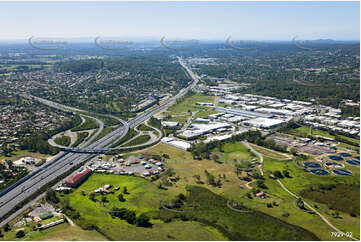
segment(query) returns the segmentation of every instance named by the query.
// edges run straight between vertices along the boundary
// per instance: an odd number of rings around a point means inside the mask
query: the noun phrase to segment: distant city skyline
[[[230,36],[234,39],[245,40],[290,40],[296,36],[300,39],[360,40],[360,2],[354,2],[0,2],[2,12],[0,16],[1,28],[0,40],[25,40],[32,36],[46,38],[74,38],[91,40],[97,36],[136,39],[148,39],[157,40],[163,36],[170,38],[208,40],[224,40]]]

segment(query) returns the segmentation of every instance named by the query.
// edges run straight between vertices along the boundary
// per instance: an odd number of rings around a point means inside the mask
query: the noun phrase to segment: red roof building
[[[90,169],[85,169],[85,170],[79,173],[78,173],[71,177],[67,180],[66,181],[66,185],[70,187],[77,187],[83,182],[92,174],[92,170]]]

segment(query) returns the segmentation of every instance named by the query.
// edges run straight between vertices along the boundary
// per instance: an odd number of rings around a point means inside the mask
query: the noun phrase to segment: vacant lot
[[[213,103],[215,97],[202,94],[194,93],[196,94],[188,95],[185,98],[168,108],[168,111],[176,113],[183,112],[187,112],[188,110],[193,111],[195,111],[201,109],[201,106],[196,105],[197,102],[208,102]]]

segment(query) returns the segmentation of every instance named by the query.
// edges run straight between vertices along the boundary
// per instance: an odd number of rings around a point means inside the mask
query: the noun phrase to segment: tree
[[[126,201],[123,195],[121,194],[118,195],[118,200],[121,202],[125,202]]]
[[[297,156],[297,150],[295,148],[291,148],[290,151],[292,155]]]
[[[304,207],[304,203],[302,199],[300,198],[298,198],[297,201],[297,206],[302,209],[306,209]]]
[[[291,178],[289,171],[285,170],[283,172],[284,177]]]
[[[152,223],[150,223],[150,218],[144,214],[139,215],[136,219],[136,226],[141,227],[151,227],[152,225]]]
[[[22,230],[18,231],[16,234],[16,238],[21,238],[25,236],[25,232]]]
[[[265,182],[261,180],[257,180],[257,187],[265,189],[269,188],[263,183]]]
[[[56,192],[53,190],[51,189],[47,191],[46,194],[46,199],[48,202],[57,203],[59,202],[59,200],[56,195]]]
[[[90,200],[94,201],[95,203],[97,200],[95,197],[95,193],[91,193],[90,196]]]
[[[125,216],[125,220],[130,224],[135,224],[136,220],[136,213],[134,211],[128,210],[127,210],[124,216]]]
[[[11,230],[11,228],[7,222],[4,227],[4,231],[7,232]]]
[[[282,173],[278,170],[275,170],[277,171],[273,171],[275,172],[273,173],[276,178],[283,178],[283,177]]]
[[[123,188],[123,193],[125,194],[129,194],[129,193],[126,186]]]

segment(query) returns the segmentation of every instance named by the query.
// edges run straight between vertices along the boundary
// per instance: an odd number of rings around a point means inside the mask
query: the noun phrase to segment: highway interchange
[[[179,93],[165,101],[164,103],[154,108],[139,115],[127,122],[113,116],[109,116],[116,119],[123,124],[117,129],[91,144],[88,141],[79,148],[75,148],[74,152],[89,151],[94,151],[95,153],[83,153],[61,152],[54,158],[35,171],[20,180],[0,193],[0,217],[1,219],[13,209],[18,204],[36,192],[42,187],[58,177],[68,171],[73,167],[96,156],[96,152],[110,150],[110,146],[125,136],[130,128],[133,128],[145,121],[155,114],[162,110],[167,108],[171,105],[178,99],[182,97],[191,89],[197,85],[199,77],[189,69],[179,57],[177,59],[186,72],[193,80],[192,84],[185,88],[179,91]],[[57,108],[66,109],[79,112],[83,112],[85,111],[69,107],[36,97],[31,96],[46,104]]]

